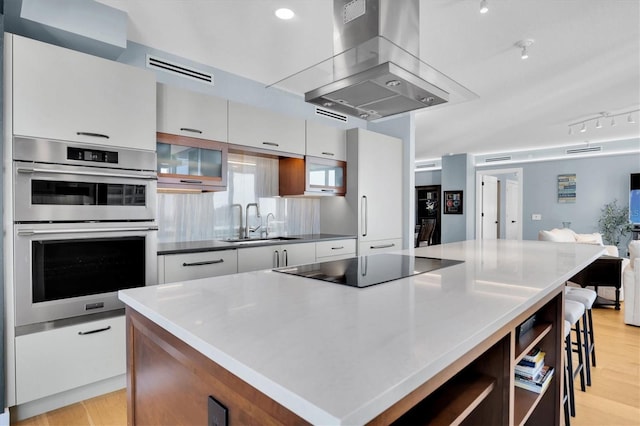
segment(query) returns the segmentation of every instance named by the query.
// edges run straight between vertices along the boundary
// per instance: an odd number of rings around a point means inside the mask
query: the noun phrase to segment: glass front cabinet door
[[[157,158],[158,190],[163,191],[221,191],[226,189],[227,183],[227,144],[220,142],[190,137],[161,133],[157,133]]]

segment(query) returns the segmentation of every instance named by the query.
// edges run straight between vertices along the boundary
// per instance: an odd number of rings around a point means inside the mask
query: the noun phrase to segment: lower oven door
[[[14,261],[16,313],[16,326],[50,321],[123,308],[123,304],[118,300],[117,290],[157,284],[157,227],[155,222],[131,222],[123,223],[14,224]]]

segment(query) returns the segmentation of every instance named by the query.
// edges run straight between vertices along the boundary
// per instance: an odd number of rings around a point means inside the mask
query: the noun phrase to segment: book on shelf
[[[520,378],[516,376],[514,382],[516,386],[536,393],[540,393],[544,391],[549,385],[553,376],[554,372],[554,368],[545,364],[541,369],[537,376],[531,380],[527,380]]]
[[[529,362],[535,363],[544,358],[545,353],[540,349],[538,348],[532,348],[527,354],[523,356],[522,360]]]
[[[544,351],[543,355],[537,363],[532,363],[528,361],[521,361],[514,367],[516,374],[529,378],[532,378],[536,376],[544,365]]]
[[[544,360],[545,352],[541,352],[541,356],[537,356],[537,361],[531,361],[527,359],[523,359],[518,362],[517,366],[521,367],[538,368],[544,363]]]

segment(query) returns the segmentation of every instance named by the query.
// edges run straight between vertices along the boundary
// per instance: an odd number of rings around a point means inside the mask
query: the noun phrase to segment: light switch
[[[531,219],[534,221],[538,221],[542,220],[542,215],[540,214],[532,214]]]

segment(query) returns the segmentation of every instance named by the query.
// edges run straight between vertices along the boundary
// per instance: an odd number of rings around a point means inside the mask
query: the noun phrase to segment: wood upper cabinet
[[[157,87],[157,131],[170,134],[188,136],[223,142],[227,142],[227,125],[228,113],[227,100],[204,94],[190,91],[163,84],[158,82]]]
[[[271,111],[239,103],[229,101],[229,134],[228,143],[272,151],[301,155],[305,155],[305,121],[301,119],[290,117]]]
[[[344,195],[346,191],[346,162],[330,159],[305,156],[305,159],[291,158],[287,158],[281,157],[279,161],[279,196],[314,195]]]
[[[227,158],[228,148],[226,143],[163,133],[158,132],[157,137],[157,159],[158,187],[159,191],[176,190],[215,191],[225,190],[227,185]]]
[[[346,161],[346,130],[340,129],[324,125],[314,121],[306,120],[306,155],[323,158],[341,161]]]
[[[11,72],[13,93],[13,133],[18,135],[155,151],[156,99],[155,75],[150,71],[14,35],[7,35],[13,53],[5,52],[12,62]]]

